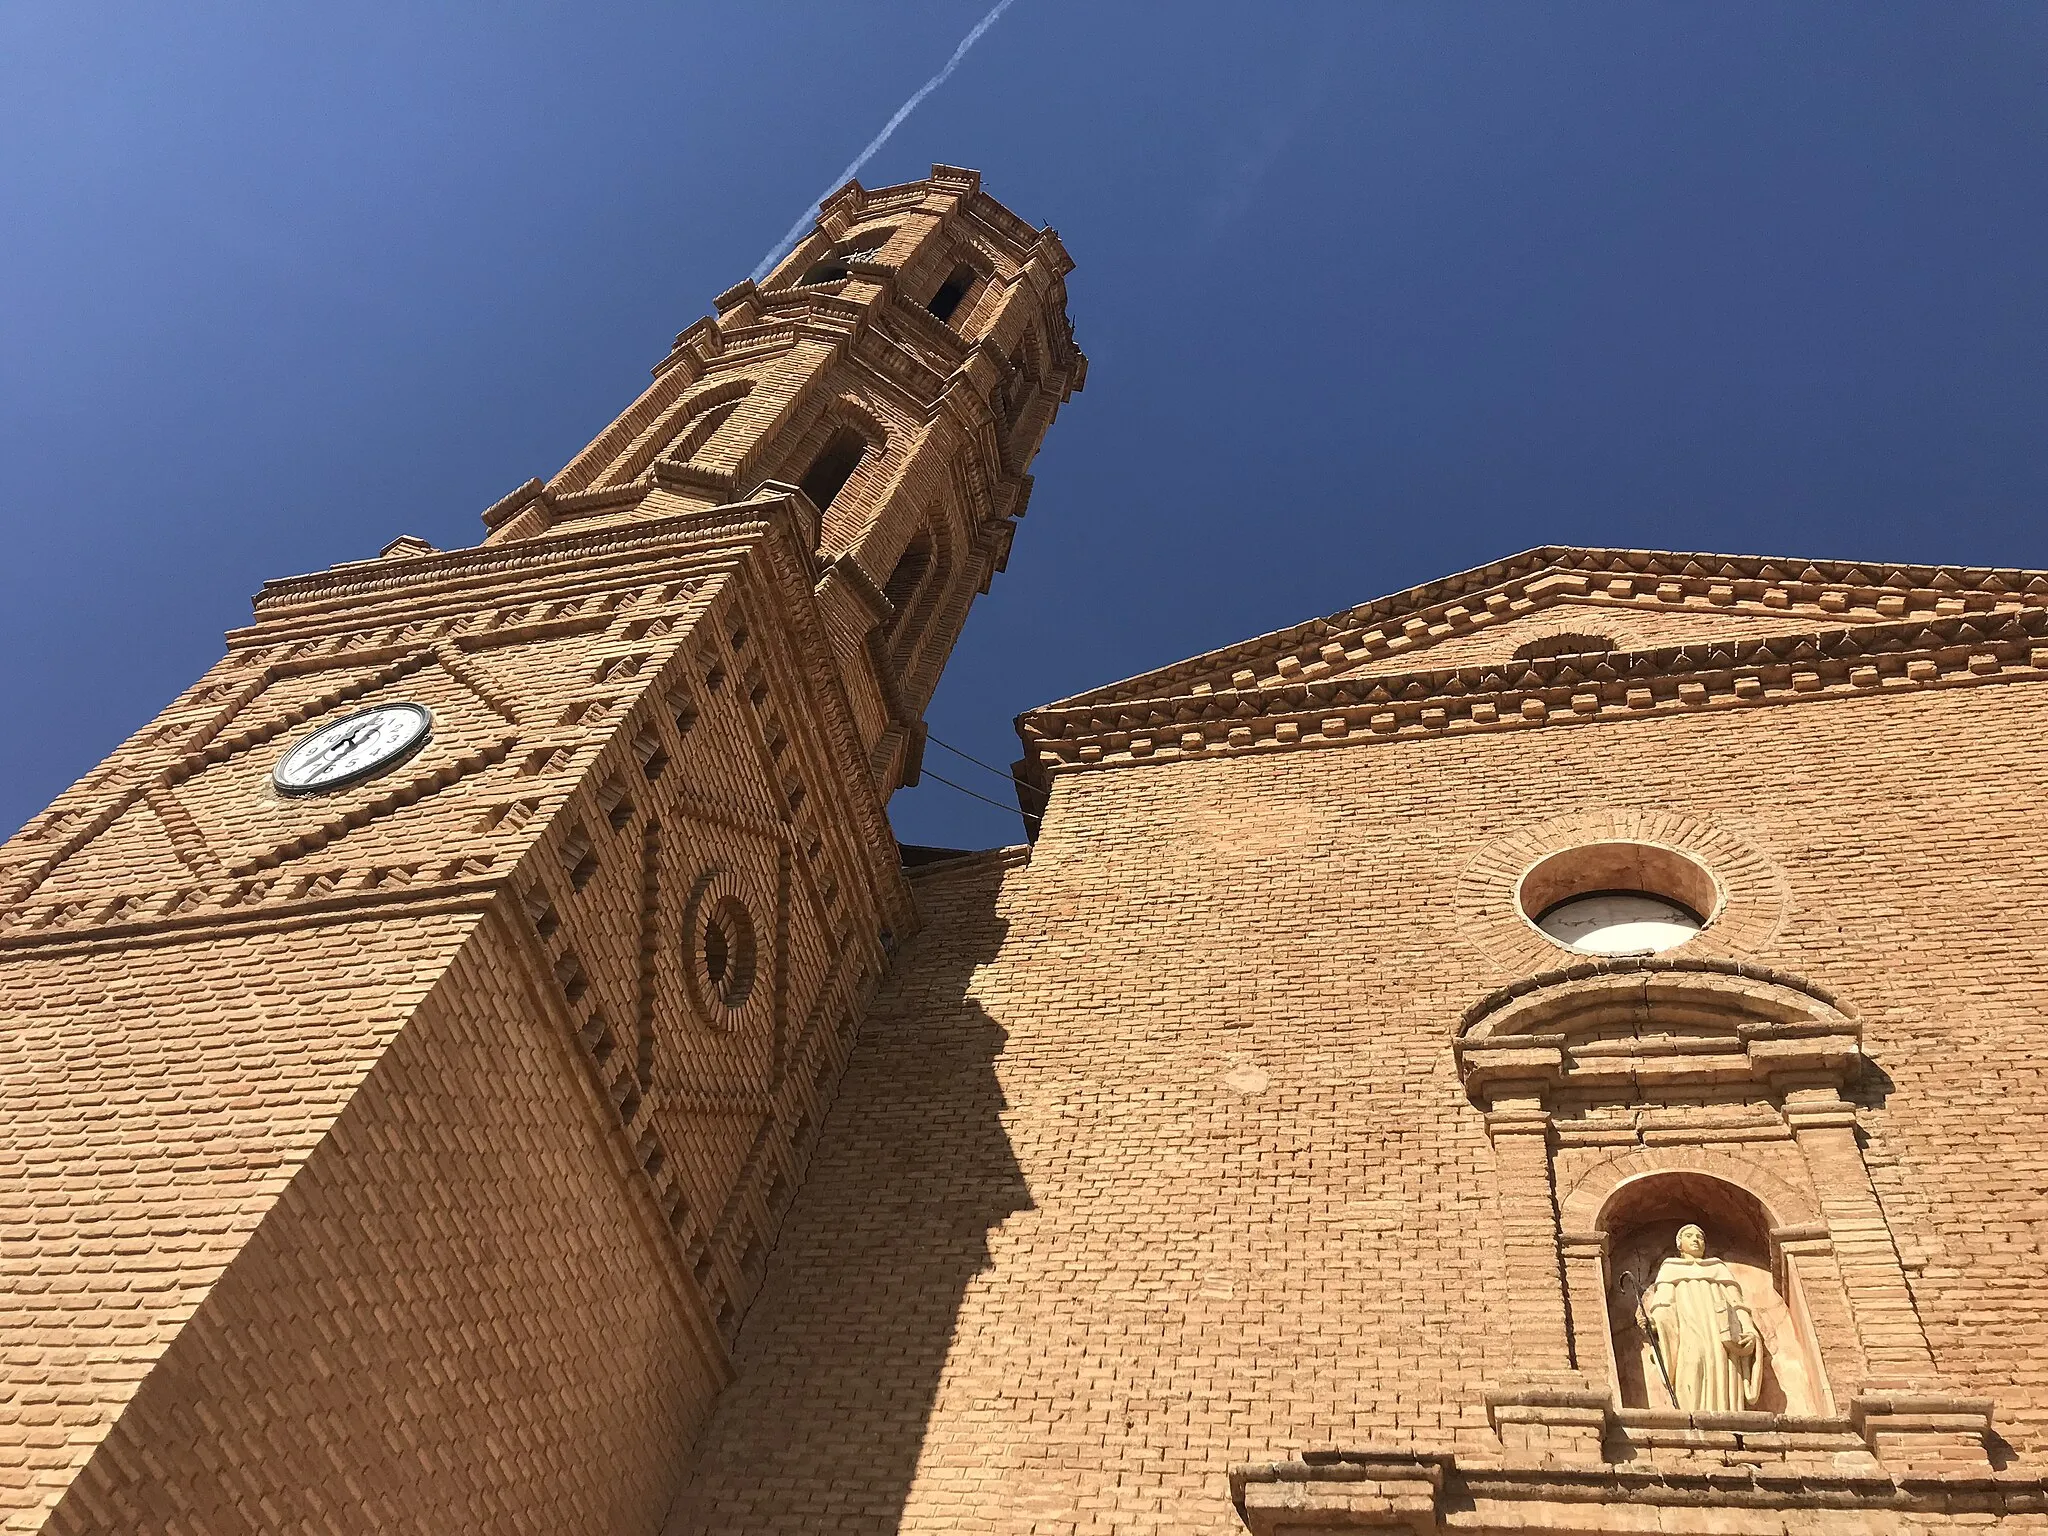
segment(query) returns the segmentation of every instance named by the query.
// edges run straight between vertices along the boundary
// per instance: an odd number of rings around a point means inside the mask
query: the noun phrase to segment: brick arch
[[[698,424],[722,407],[734,406],[753,392],[756,382],[749,377],[722,381],[683,396],[598,476],[596,484],[623,484],[641,473],[657,456],[685,460],[702,447],[712,433],[694,430]]]
[[[1602,1232],[1606,1210],[1624,1187],[1657,1176],[1680,1173],[1698,1174],[1730,1185],[1757,1199],[1775,1228],[1821,1224],[1823,1217],[1816,1198],[1758,1163],[1714,1145],[1636,1147],[1614,1153],[1583,1173],[1569,1190],[1559,1191],[1559,1225],[1566,1236]]]
[[[1004,383],[1006,406],[998,422],[999,429],[1007,436],[1017,431],[1033,408],[1043,380],[1050,371],[1047,351],[1035,324],[1027,323],[1007,353],[1010,372]]]
[[[834,426],[850,427],[866,439],[872,452],[878,455],[886,452],[891,440],[891,433],[876,414],[851,394],[841,391],[823,402],[819,419],[830,422]]]
[[[888,623],[891,642],[896,643],[918,631],[915,614],[930,608],[934,594],[940,590],[950,569],[950,531],[943,520],[920,513],[909,525],[878,584],[895,611]],[[911,568],[921,545],[922,559]]]
[[[1852,1034],[1857,1031],[1852,1015],[1838,1000],[1801,977],[1765,968],[1711,960],[1669,960],[1658,957],[1587,958],[1581,963],[1534,976],[1489,994],[1462,1014],[1454,1034],[1460,1043],[1520,1034],[1569,1033],[1574,1025],[1605,1021],[1622,1012],[1635,1017],[1660,1008],[1692,1022],[1722,1024],[1731,1032],[1749,1023],[1811,1024]]]
[[[817,390],[799,416],[802,426],[777,435],[758,457],[741,471],[741,483],[758,484],[772,479],[805,488],[818,461],[844,436],[856,437],[862,445],[862,454],[844,485],[861,485],[867,488],[858,498],[860,510],[833,494],[831,506],[817,508],[824,516],[818,537],[827,554],[841,553],[859,538],[880,501],[883,486],[897,471],[886,467],[894,437],[877,413],[844,388]]]
[[[1703,818],[1653,805],[1571,813],[1499,835],[1477,849],[1462,872],[1454,902],[1455,928],[1461,940],[1517,972],[1547,970],[1567,961],[1574,954],[1538,932],[1520,911],[1516,895],[1522,875],[1547,856],[1578,846],[1606,842],[1637,842],[1670,848],[1689,855],[1712,873],[1724,896],[1714,923],[1682,948],[1681,955],[1749,959],[1770,949],[1784,923],[1790,890],[1781,867],[1742,833]]]

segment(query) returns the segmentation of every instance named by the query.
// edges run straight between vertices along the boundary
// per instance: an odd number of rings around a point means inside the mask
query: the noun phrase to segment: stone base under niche
[[[1789,1529],[1829,1536],[1913,1536],[1949,1522],[1978,1529],[2007,1519],[2030,1531],[2048,1530],[2048,1482],[2031,1473],[1991,1470],[1905,1473],[1862,1459],[1862,1470],[1825,1471],[1767,1459],[1713,1464],[1704,1445],[1690,1459],[1578,1467],[1467,1466],[1461,1457],[1365,1452],[1307,1453],[1297,1460],[1239,1468],[1230,1475],[1231,1494],[1245,1526],[1256,1536],[1326,1536],[1367,1530],[1436,1533],[1581,1532],[1610,1536],[1781,1536]]]
[[[1845,1418],[1802,1418],[1756,1413],[1704,1415],[1617,1408],[1592,1393],[1556,1384],[1493,1394],[1488,1409],[1502,1448],[1496,1457],[1364,1450],[1305,1453],[1296,1459],[1240,1468],[1231,1477],[1231,1493],[1245,1525],[1258,1536],[1304,1536],[1374,1529],[1431,1533],[1512,1531],[1779,1536],[1789,1527],[1844,1536],[1919,1531],[1950,1517],[1974,1526],[2011,1515],[2031,1530],[2048,1530],[2048,1482],[2036,1470],[1999,1466],[1988,1401],[1925,1392],[1859,1396]]]

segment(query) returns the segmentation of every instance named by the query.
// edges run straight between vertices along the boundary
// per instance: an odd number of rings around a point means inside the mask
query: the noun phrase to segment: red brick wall
[[[374,954],[349,927],[304,920],[271,929],[17,955],[0,968],[0,1234],[6,1330],[0,1336],[0,1529],[32,1531],[100,1441],[179,1326],[190,1317],[458,947],[473,919],[431,915],[389,933]]]
[[[2023,1457],[2048,1449],[2047,1140],[2040,1128],[2047,1041],[2048,817],[2038,794],[2048,691],[2025,685],[1083,772],[1062,776],[1028,868],[989,858],[933,868],[917,881],[927,920],[871,1016],[737,1352],[741,1378],[720,1403],[671,1531],[1238,1530],[1224,1481],[1231,1464],[1328,1446],[1493,1450],[1482,1385],[1509,1375],[1489,1146],[1453,1069],[1451,1034],[1462,1010],[1494,988],[1569,957],[1528,936],[1483,875],[1537,828],[1553,840],[1662,818],[1736,873],[1728,916],[1694,945],[1807,976],[1861,1014],[1872,1070],[1857,1088],[1868,1159],[1943,1377],[1996,1400],[1999,1430]]]
[[[44,1528],[53,1532],[489,1531],[546,1533],[653,1530],[670,1498],[679,1456],[718,1385],[714,1367],[680,1322],[649,1211],[640,1209],[571,1042],[519,983],[520,968],[487,929],[471,940],[426,1005],[388,1049],[227,1274],[167,1350],[108,1439]]]

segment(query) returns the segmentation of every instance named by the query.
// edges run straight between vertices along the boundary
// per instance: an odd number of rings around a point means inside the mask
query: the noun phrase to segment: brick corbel
[[[894,617],[895,608],[850,550],[830,563],[818,583],[816,592],[820,605],[836,622],[844,624],[863,636]]]
[[[1438,1505],[1451,1459],[1442,1456],[1328,1452],[1310,1452],[1297,1461],[1236,1468],[1230,1474],[1231,1497],[1246,1526],[1256,1536],[1310,1536],[1314,1533],[1361,1530],[1404,1531],[1430,1536],[1438,1529]]]
[[[1925,1477],[1990,1470],[1993,1406],[1992,1400],[1933,1392],[1896,1392],[1870,1391],[1853,1398],[1849,1408],[1850,1421],[1879,1461],[1898,1478]]]
[[[1582,1376],[1572,1372],[1552,1382],[1531,1382],[1488,1392],[1486,1399],[1489,1421],[1499,1437],[1507,1460],[1512,1463],[1532,1462],[1537,1465],[1599,1465],[1603,1459],[1603,1448],[1612,1408],[1609,1393],[1591,1387]]]
[[[707,493],[721,497],[731,497],[737,492],[739,477],[732,471],[708,465],[657,458],[650,467],[650,475],[654,485],[666,491]]]

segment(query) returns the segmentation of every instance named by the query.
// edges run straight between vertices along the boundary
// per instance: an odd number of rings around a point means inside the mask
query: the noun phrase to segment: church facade
[[[2048,714],[2048,579],[2034,573],[1544,548],[1025,714],[1020,772],[1045,798],[1035,845],[923,867],[914,880],[926,923],[883,986],[747,1336],[742,1374],[715,1411],[673,1532],[806,1528],[801,1511],[838,1497],[859,1514],[832,1529],[1756,1532],[2041,1528],[2048,1389],[2039,1276],[2048,1155],[2041,1136],[2043,851],[2028,768]],[[877,1447],[837,1432],[861,1420],[897,1426]]]
[[[2047,958],[2048,819],[2034,785],[2048,696],[2047,575],[1547,547],[1043,707],[1018,720],[1030,847],[902,861],[885,804],[920,772],[923,711],[973,599],[1002,568],[1045,430],[1087,372],[1066,315],[1067,254],[951,167],[917,184],[836,194],[790,259],[681,335],[645,393],[565,469],[493,506],[471,550],[400,539],[378,557],[267,585],[221,663],[0,850],[0,1233],[0,1529],[25,1532],[1292,1532],[1856,1533],[2048,1528]]]

